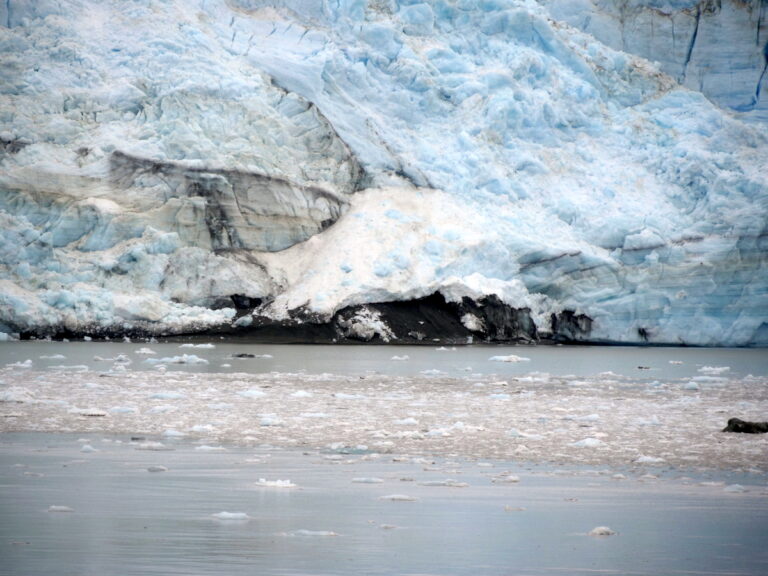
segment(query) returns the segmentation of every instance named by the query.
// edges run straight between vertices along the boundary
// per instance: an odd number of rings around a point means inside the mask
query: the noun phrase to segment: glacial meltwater
[[[656,348],[536,347],[266,346],[212,339],[166,342],[4,342],[0,352],[0,575],[254,574],[734,574],[768,574],[768,435],[721,432],[730,417],[768,421],[768,355],[764,350]]]

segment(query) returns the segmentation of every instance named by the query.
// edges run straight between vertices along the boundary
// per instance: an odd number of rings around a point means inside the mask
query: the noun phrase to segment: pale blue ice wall
[[[591,340],[743,345],[767,342],[768,291],[768,156],[761,98],[749,111],[744,106],[760,75],[762,5],[722,2],[718,11],[692,2],[612,3],[509,0],[362,1],[73,1],[4,3],[1,9],[0,54],[5,72],[0,81],[0,216],[4,235],[0,276],[0,320],[9,330],[62,325],[70,328],[148,326],[185,331],[228,320],[230,312],[209,309],[234,292],[328,315],[344,304],[424,296],[432,291],[504,294],[511,305],[531,307],[545,332],[550,312],[571,309],[594,318]],[[357,198],[365,187],[389,189],[380,205]],[[440,207],[419,199],[419,187],[444,189]],[[410,233],[408,244],[393,244],[392,229]],[[661,61],[661,69],[631,53],[636,51]],[[699,18],[695,43],[691,40],[690,18]],[[371,266],[349,264],[364,253]],[[346,210],[367,223],[356,229]],[[445,221],[443,214],[462,214],[459,222]],[[293,246],[283,257],[266,254]]]
[[[768,3],[764,0],[625,0],[619,1],[597,0],[542,0],[553,16],[591,34],[609,46],[659,62],[663,70],[691,89],[699,91],[720,105],[741,113],[741,117],[750,121],[768,121],[768,75],[765,71],[768,64]]]

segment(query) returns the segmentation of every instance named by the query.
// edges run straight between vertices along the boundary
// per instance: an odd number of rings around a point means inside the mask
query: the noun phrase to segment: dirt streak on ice
[[[35,372],[18,366],[0,370],[0,431],[99,432],[165,436],[164,443],[181,436],[209,445],[219,442],[317,448],[330,446],[383,453],[416,454],[449,454],[472,458],[614,465],[646,464],[729,469],[768,469],[768,435],[729,434],[720,432],[730,416],[760,420],[768,413],[768,378],[732,378],[721,374],[699,379],[694,387],[689,379],[647,383],[608,374],[582,381],[536,373],[503,381],[480,378],[350,376],[279,373],[263,374],[201,374],[161,372]]]

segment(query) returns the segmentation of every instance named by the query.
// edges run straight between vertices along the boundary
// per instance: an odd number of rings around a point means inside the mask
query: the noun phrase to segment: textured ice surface
[[[440,291],[450,300],[494,294],[514,307],[528,307],[541,332],[549,330],[552,313],[569,309],[592,317],[592,340],[742,345],[768,343],[768,247],[768,142],[764,130],[765,90],[759,91],[760,67],[765,65],[765,9],[758,3],[637,2],[557,1],[336,2],[213,0],[125,3],[110,1],[7,3],[0,9],[0,169],[0,332],[58,328],[80,333],[140,329],[179,332],[232,322],[233,300],[270,303],[263,312],[280,319],[295,309],[322,319],[345,305],[416,298]],[[349,333],[397,340],[377,318],[363,314],[349,321]],[[463,317],[464,325],[478,327],[477,318]]]
[[[194,450],[203,453],[225,452],[223,443],[318,448],[325,447],[329,461],[341,461],[353,454],[385,453],[418,455],[453,454],[478,459],[547,461],[627,466],[768,469],[767,435],[721,433],[726,420],[735,413],[748,420],[763,420],[768,407],[768,381],[765,377],[724,375],[718,383],[702,382],[695,391],[686,387],[687,378],[639,379],[610,373],[583,379],[574,387],[571,378],[549,375],[545,380],[523,371],[501,383],[495,376],[397,376],[371,373],[365,376],[275,372],[256,374],[121,372],[99,379],[99,373],[39,372],[13,367],[0,369],[4,393],[0,398],[0,430],[100,432],[162,437],[163,441],[141,440],[135,448],[150,451],[172,450],[180,438],[199,443]],[[268,488],[290,488],[296,485],[289,480],[263,477],[255,485]],[[442,478],[443,486],[459,486],[461,479]],[[497,473],[500,482],[516,482],[519,478]],[[373,483],[379,479],[356,477],[352,482]],[[82,452],[93,452],[92,442],[85,443]],[[114,405],[132,407],[128,410],[109,409]],[[87,386],[90,379],[99,381],[99,387]],[[269,393],[248,394],[265,388]]]

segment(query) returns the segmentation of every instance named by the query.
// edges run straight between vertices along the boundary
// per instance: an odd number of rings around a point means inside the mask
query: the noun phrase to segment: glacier
[[[209,330],[254,331],[273,323],[289,326],[330,325],[329,337],[396,342],[416,338],[386,319],[403,312],[397,303],[445,306],[473,341],[504,339],[732,346],[768,346],[768,95],[768,10],[764,2],[548,0],[258,0],[6,1],[0,13],[0,333],[30,335],[180,334]]]

